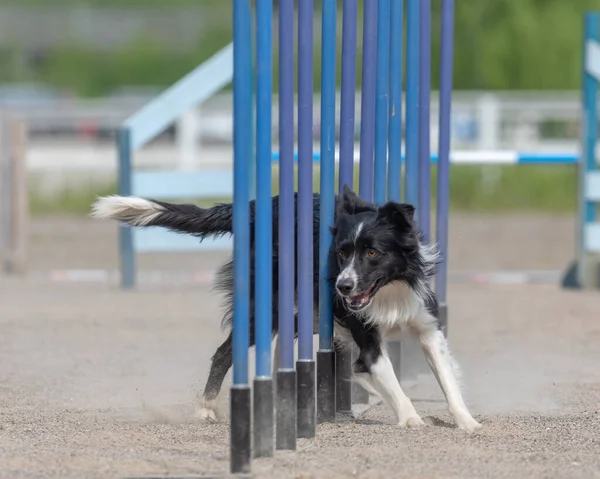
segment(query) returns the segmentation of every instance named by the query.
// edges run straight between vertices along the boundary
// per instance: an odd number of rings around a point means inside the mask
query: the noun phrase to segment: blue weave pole
[[[431,33],[431,20],[430,15],[431,11],[430,0],[420,0],[419,7],[419,66],[418,70],[419,78],[418,83],[419,87],[418,96],[419,107],[418,112],[418,195],[417,211],[418,224],[423,233],[424,241],[429,243],[430,237],[430,172],[431,168],[430,157],[430,83],[431,57],[430,53]]]
[[[373,200],[375,129],[376,96],[377,52],[378,0],[364,2],[363,23],[363,33],[362,46],[363,50],[362,67],[361,108],[360,147],[359,156],[359,196],[369,202]],[[365,390],[357,385],[353,388],[352,397],[352,404],[363,404],[368,403],[369,397]]]
[[[419,124],[418,120],[419,110],[419,100],[418,96],[419,84],[419,0],[407,0],[407,8],[406,13],[407,17],[406,50],[406,153],[406,160],[404,182],[404,201],[416,207],[418,202],[418,146]]]
[[[273,309],[272,277],[273,273],[272,254],[273,250],[272,233],[272,164],[270,160],[272,153],[271,129],[272,121],[272,0],[256,0],[256,62],[256,198],[255,229],[255,282],[255,321],[256,371],[253,394],[254,422],[253,429],[254,445],[254,457],[272,457],[274,450],[273,437],[274,413],[271,356]]]
[[[321,121],[320,149],[321,153],[320,176],[320,217],[319,240],[319,350],[317,354],[317,422],[335,421],[335,354],[333,348],[333,310],[331,285],[329,281],[328,255],[332,239],[329,227],[334,223],[335,155],[336,47],[336,0],[322,0],[322,9]]]
[[[357,20],[358,14],[358,0],[344,0],[343,4],[342,43],[342,61],[340,119],[339,180],[338,191],[342,192],[344,184],[353,189],[354,159],[355,113],[356,75]]]
[[[119,225],[119,245],[121,273],[121,289],[131,289],[135,286],[136,280],[136,258],[135,253],[132,227],[125,225]],[[132,193],[132,154],[131,131],[129,127],[122,127],[118,130],[117,139],[117,144],[119,160],[118,164],[119,168],[118,187],[119,196],[130,196]]]
[[[403,0],[391,0],[390,25],[390,55],[389,66],[390,74],[388,139],[388,168],[387,177],[388,183],[387,190],[388,200],[400,202],[401,198],[402,131],[402,107],[403,63]]]
[[[298,169],[298,249],[297,254],[298,276],[298,360],[296,364],[297,384],[297,437],[309,438],[314,437],[316,432],[315,365],[313,354],[314,278],[313,224],[314,220],[313,191],[313,140],[312,136],[313,118],[313,44],[314,0],[302,0],[298,5],[298,149],[299,156]]]
[[[375,116],[374,171],[374,204],[381,205],[385,203],[387,194],[386,190],[387,182],[387,154],[388,120],[389,74],[390,28],[390,0],[378,0],[377,23],[377,54]]]
[[[344,184],[353,189],[354,162],[355,110],[356,80],[356,56],[358,4],[358,0],[344,0],[343,5],[342,34],[342,62],[340,118],[340,137],[339,160],[338,191],[342,192]],[[336,411],[347,413],[351,411],[352,399],[352,356],[350,352],[338,348],[335,353],[336,387]]]
[[[367,201],[372,201],[373,197],[374,141],[375,117],[375,96],[377,53],[377,18],[378,0],[373,0],[364,3],[363,24],[363,48],[362,71],[361,106],[360,154],[359,179],[359,195]]]
[[[402,136],[402,99],[403,25],[403,0],[391,0],[389,24],[389,87],[388,125],[387,138],[388,143],[387,186],[387,200],[400,202],[401,198],[401,172],[402,154],[401,150]],[[401,375],[401,344],[398,340],[389,344],[388,353],[396,374],[399,379]],[[375,160],[377,169],[377,154]]]
[[[445,335],[447,331],[448,309],[447,305],[448,245],[449,196],[450,132],[452,83],[453,34],[454,12],[454,0],[443,0],[441,20],[441,44],[439,104],[439,130],[437,176],[436,239],[442,260],[438,267],[435,279],[435,291],[439,305],[439,320]]]
[[[231,444],[230,467],[232,473],[245,473],[250,471],[251,449],[251,420],[248,360],[250,312],[250,230],[248,168],[249,163],[247,155],[251,148],[251,106],[252,48],[250,0],[234,0],[233,18],[234,26],[234,92],[233,96],[234,118],[234,196],[233,207],[234,263],[233,334],[233,384],[231,390]]]
[[[295,267],[294,263],[295,237],[294,174],[294,0],[280,0],[279,5],[279,141],[281,153],[279,175],[279,253],[278,257],[279,265],[278,277],[279,281],[278,315],[279,325],[279,369],[277,373],[276,439],[276,450],[295,450],[297,433],[296,407],[296,373],[294,368],[295,304]]]

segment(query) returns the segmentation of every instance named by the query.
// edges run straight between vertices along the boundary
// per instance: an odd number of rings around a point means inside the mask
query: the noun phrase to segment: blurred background
[[[16,113],[27,122],[26,159],[33,244],[36,240],[36,225],[68,218],[83,218],[97,195],[115,192],[117,165],[114,130],[132,113],[232,41],[232,2],[219,0],[0,0],[0,109],[5,113]],[[533,215],[521,221],[535,228],[549,218],[558,221],[524,236],[560,237],[566,242],[544,255],[549,258],[529,261],[530,268],[561,269],[573,253],[577,179],[576,165],[567,163],[536,165],[498,164],[498,157],[513,152],[574,156],[579,148],[582,14],[597,3],[593,0],[566,2],[559,0],[460,0],[456,2],[452,150],[473,161],[453,165],[451,177],[451,203],[454,213],[474,220],[474,228],[482,228],[479,214],[490,224],[501,215]],[[135,168],[231,168],[232,155],[232,102],[229,85],[168,128],[134,156]],[[433,0],[431,144],[433,153],[437,147],[437,95],[439,56],[439,22],[440,0]],[[320,4],[315,2],[315,152],[319,140]],[[518,231],[499,220],[497,229],[484,228],[491,236]],[[360,12],[357,84],[360,89],[362,11]],[[273,130],[274,150],[277,151],[277,110],[275,97]],[[360,130],[360,92],[357,92],[356,141]],[[467,265],[485,267],[485,259],[478,258]],[[504,265],[509,268],[524,265],[520,259]],[[341,49],[341,1],[338,34]]]

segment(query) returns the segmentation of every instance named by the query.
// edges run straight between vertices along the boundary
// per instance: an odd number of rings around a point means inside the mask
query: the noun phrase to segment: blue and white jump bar
[[[553,164],[577,164],[579,161],[579,154],[575,152],[522,152],[511,150],[464,150],[450,152],[450,162],[454,164],[488,165],[531,164],[544,165]],[[316,162],[320,162],[320,152],[315,152],[312,159]],[[274,152],[272,157],[274,162],[279,162],[279,152]],[[355,163],[359,163],[359,150],[354,152],[354,159]],[[432,163],[437,163],[437,154],[432,154],[431,159]],[[339,152],[336,152],[336,162],[339,162]],[[402,155],[402,162],[406,161],[404,152]],[[295,152],[295,162],[298,158],[298,154]]]
[[[600,81],[600,12],[589,12],[585,15],[584,28],[584,56],[582,94],[583,106],[582,137],[582,158],[580,172],[578,241],[576,270],[579,284],[583,286],[598,286],[596,255],[600,254],[600,223],[597,216],[598,206],[600,202],[600,170],[598,166],[597,155],[598,113],[597,104]]]

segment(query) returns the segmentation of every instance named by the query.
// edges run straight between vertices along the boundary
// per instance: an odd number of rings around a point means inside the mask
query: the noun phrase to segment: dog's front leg
[[[435,330],[427,329],[418,333],[418,338],[424,352],[426,359],[442,390],[447,400],[449,412],[453,417],[456,424],[460,429],[471,431],[482,426],[474,419],[469,412],[464,402],[455,373],[458,368],[453,361],[446,339],[441,330]]]
[[[416,427],[424,424],[422,420],[416,411],[411,401],[402,390],[394,371],[391,361],[385,350],[381,349],[378,354],[374,351],[369,352],[368,356],[374,357],[374,361],[363,363],[369,373],[356,374],[363,380],[366,380],[373,388],[390,406],[394,412],[399,426],[404,427]]]
[[[391,361],[382,342],[381,335],[376,326],[364,324],[361,319],[347,315],[343,319],[345,325],[351,332],[353,338],[360,350],[359,356],[354,366],[354,374],[359,381],[368,383],[372,388],[393,410],[399,425],[403,427],[416,427],[424,424],[412,403],[402,390],[394,371]]]

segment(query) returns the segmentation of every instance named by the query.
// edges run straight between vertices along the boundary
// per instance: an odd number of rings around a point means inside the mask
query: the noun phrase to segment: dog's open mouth
[[[345,298],[348,308],[355,311],[359,311],[369,305],[376,290],[377,282],[372,284],[369,288],[359,295],[355,296],[349,296]]]

